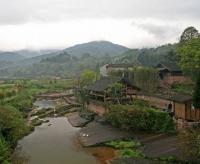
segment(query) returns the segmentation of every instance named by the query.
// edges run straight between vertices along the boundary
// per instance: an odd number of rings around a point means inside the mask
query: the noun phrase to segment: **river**
[[[111,148],[105,147],[101,147],[83,148],[78,141],[77,134],[80,128],[76,128],[71,125],[66,117],[58,117],[54,118],[45,118],[49,120],[49,122],[43,124],[34,128],[36,129],[30,134],[19,141],[15,152],[13,158],[13,164],[83,164],[81,163],[90,164],[105,164],[105,161],[114,157],[115,157],[115,150]],[[55,103],[50,100],[37,100],[34,104],[38,109],[47,108],[55,108]]]
[[[78,133],[79,128],[75,128],[71,126],[66,117],[60,117],[58,118],[48,118],[50,122],[46,123],[42,124],[42,125],[35,128],[35,131],[18,142],[18,146],[17,151],[20,151],[21,154],[26,155],[26,159],[28,156],[28,163],[33,164],[79,164],[83,163],[88,164],[93,164],[98,163],[96,158],[79,146],[79,145],[76,139],[77,131]]]

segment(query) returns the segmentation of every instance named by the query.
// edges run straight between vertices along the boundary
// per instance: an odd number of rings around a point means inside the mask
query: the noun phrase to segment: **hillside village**
[[[176,63],[161,63],[154,67],[158,71],[159,77],[158,75],[159,85],[158,83],[159,90],[153,93],[146,91],[139,87],[133,84],[135,83],[129,79],[128,75],[124,75],[134,67],[133,64],[108,64],[102,67],[106,67],[106,75],[102,72],[102,77],[92,85],[87,88],[89,95],[89,99],[93,100],[105,102],[116,102],[117,97],[112,97],[112,95],[108,93],[109,88],[113,86],[116,83],[122,84],[122,89],[120,94],[118,98],[120,99],[120,103],[125,104],[128,102],[136,100],[140,100],[149,101],[150,105],[159,109],[160,110],[168,112],[172,115],[177,122],[177,128],[182,128],[188,125],[187,123],[193,121],[195,123],[200,120],[200,115],[198,111],[196,113],[192,104],[192,96],[188,94],[178,93],[171,90],[170,87],[174,84],[191,84],[192,82],[189,77],[184,75],[180,67],[177,66]],[[95,105],[95,108],[90,108],[95,111],[97,111],[100,115],[106,111],[103,106],[99,106]],[[114,77],[108,75],[119,71],[123,72],[121,77]],[[95,103],[90,103],[89,106],[94,106]],[[102,110],[98,110],[99,107]],[[182,122],[182,124],[178,124],[178,123]]]
[[[199,46],[200,40],[198,31],[193,27],[188,27],[183,32],[178,43],[166,45],[150,49],[130,49],[108,42],[92,42],[72,47],[67,50],[63,50],[18,61],[14,65],[10,64],[0,70],[0,123],[0,152],[3,156],[0,160],[16,164],[28,162],[30,159],[19,152],[21,144],[34,154],[44,150],[36,148],[42,145],[48,149],[54,144],[65,143],[74,138],[79,146],[84,149],[81,160],[90,160],[91,155],[93,163],[96,159],[102,163],[119,164],[145,163],[149,164],[160,163],[200,163],[199,149],[200,121],[200,65]],[[60,154],[60,149],[70,153],[63,155],[70,159],[69,154],[78,154],[73,144],[69,142],[65,147],[54,145],[57,149],[51,149],[52,152]],[[102,46],[108,45],[99,56],[93,56],[92,52],[100,53]],[[33,140],[37,141],[37,137],[42,137],[43,142],[34,143]],[[26,63],[22,66],[16,66],[21,62]],[[51,156],[46,158],[44,153],[45,159],[54,160]],[[42,133],[42,129],[50,133]],[[104,54],[109,51],[112,55]],[[77,52],[78,56],[71,55]],[[86,149],[90,153],[85,153]]]
[[[191,75],[184,72],[184,66],[182,67],[176,60],[168,62],[166,61],[160,62],[153,66],[146,67],[133,63],[119,63],[113,64],[107,63],[100,68],[100,75],[97,79],[95,72],[93,75],[94,79],[92,79],[92,72],[85,72],[85,76],[87,80],[86,84],[79,84],[78,88],[76,89],[82,99],[82,107],[89,111],[96,113],[100,118],[105,120],[114,127],[128,130],[130,134],[134,131],[140,131],[151,133],[157,142],[166,142],[169,138],[168,144],[172,146],[167,148],[165,144],[161,144],[153,149],[158,150],[158,147],[162,147],[156,155],[170,155],[174,156],[176,160],[180,162],[185,160],[180,154],[178,146],[181,143],[177,139],[177,133],[186,133],[187,129],[189,131],[194,128],[199,127],[200,116],[199,107],[200,100],[197,95],[199,95],[199,91],[195,90],[191,91],[195,84],[197,89],[198,88],[200,76],[199,75],[199,64],[195,63],[197,67],[190,70],[196,72],[196,83]],[[94,129],[94,134],[98,134],[98,138],[104,137],[110,133],[105,131],[103,136],[99,133],[100,129],[96,129],[89,126],[90,130],[85,130],[86,133],[91,133]],[[160,137],[155,136],[158,134],[172,134],[173,138],[173,142],[171,141],[171,135],[167,135]],[[90,135],[88,139],[82,139],[85,143],[90,142]],[[183,34],[192,27],[186,29]],[[145,148],[144,152],[149,153]],[[91,136],[91,141],[95,139]],[[143,138],[138,140],[147,140]],[[183,44],[180,40],[180,45]]]

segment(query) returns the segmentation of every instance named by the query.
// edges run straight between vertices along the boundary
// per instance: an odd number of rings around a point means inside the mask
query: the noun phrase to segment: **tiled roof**
[[[169,70],[170,71],[182,71],[180,67],[175,63],[171,62],[162,62],[158,64],[157,64],[156,68],[161,68],[159,67],[164,68],[165,68]]]

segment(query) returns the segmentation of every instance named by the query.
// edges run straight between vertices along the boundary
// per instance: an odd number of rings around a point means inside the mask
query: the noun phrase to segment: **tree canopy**
[[[86,86],[91,84],[95,82],[96,77],[96,73],[94,71],[90,70],[86,70],[82,73],[81,78],[81,86]]]
[[[199,37],[199,35],[198,31],[195,27],[189,26],[191,27],[186,28],[183,32],[180,38],[180,42],[190,41],[191,40]]]
[[[196,79],[196,75],[197,75],[200,69],[200,38],[196,36],[198,36],[199,36],[199,32],[198,35],[196,33],[194,34],[185,34],[187,30],[185,30],[182,35],[181,37],[182,39],[183,35],[186,35],[184,38],[187,36],[187,40],[185,39],[184,42],[180,42],[178,47],[178,51],[180,58],[180,64],[183,70],[191,76]]]

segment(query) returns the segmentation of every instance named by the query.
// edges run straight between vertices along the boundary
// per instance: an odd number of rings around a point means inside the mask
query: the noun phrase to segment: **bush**
[[[136,130],[144,130],[148,131],[157,132],[168,133],[175,132],[175,124],[173,120],[169,115],[168,113],[164,112],[144,106],[143,106],[135,104],[133,105],[112,105],[108,107],[108,111],[109,111],[106,116],[107,121],[109,121],[113,126],[129,130],[129,129]]]
[[[0,163],[6,164],[10,163],[7,161],[9,161],[10,155],[11,154],[10,149],[4,138],[3,139],[2,135],[0,135]]]
[[[180,148],[183,155],[186,159],[192,162],[200,163],[200,129],[199,127],[195,127],[193,128],[189,128],[181,132],[179,135],[181,143]]]
[[[15,146],[18,140],[26,134],[27,134],[28,130],[29,130],[26,124],[26,122],[23,118],[21,113],[16,109],[14,107],[6,106],[0,106],[0,132],[5,139],[11,146]]]
[[[143,158],[144,156],[144,155],[141,151],[132,149],[123,149],[119,151],[121,152],[120,153],[122,157],[130,157],[139,158]]]
[[[137,141],[129,140],[131,141],[111,141],[104,144],[107,146],[109,146],[114,148],[117,149],[132,148],[136,148],[141,146],[141,143]]]

